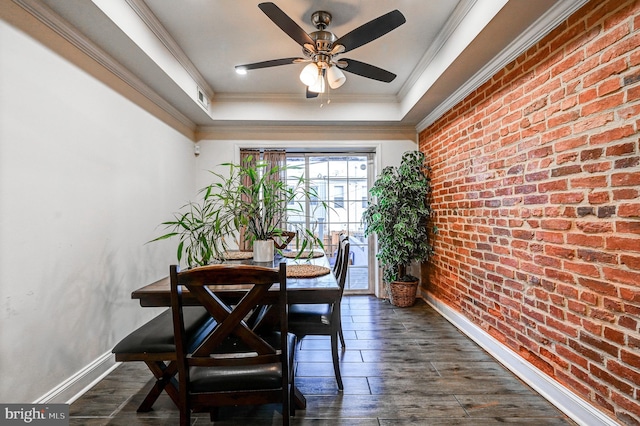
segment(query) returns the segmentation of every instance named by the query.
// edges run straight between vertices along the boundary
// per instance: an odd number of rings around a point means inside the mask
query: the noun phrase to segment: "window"
[[[334,207],[337,208],[344,208],[344,188],[342,185],[338,185],[334,187]]]
[[[316,186],[310,186],[310,191],[315,194],[317,195],[315,196],[311,196],[310,203],[311,206],[317,206],[318,202],[318,195],[317,197],[318,191],[318,187]]]
[[[364,294],[373,292],[374,282],[369,273],[369,250],[368,239],[364,237],[364,230],[361,220],[363,211],[367,206],[368,189],[373,178],[371,167],[373,160],[373,153],[334,154],[312,153],[295,153],[287,152],[287,168],[296,167],[286,175],[292,182],[302,175],[309,177],[309,190],[315,190],[317,198],[311,199],[306,209],[310,213],[303,217],[289,218],[290,222],[306,220],[307,229],[313,230],[323,242],[325,251],[331,263],[335,263],[335,256],[338,246],[339,233],[346,232],[350,238],[350,262],[345,291],[349,294]],[[324,208],[325,203],[328,208]]]

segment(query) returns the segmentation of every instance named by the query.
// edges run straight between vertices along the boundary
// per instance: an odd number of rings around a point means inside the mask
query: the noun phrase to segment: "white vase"
[[[253,262],[273,262],[274,258],[274,244],[273,240],[257,240],[253,242]]]

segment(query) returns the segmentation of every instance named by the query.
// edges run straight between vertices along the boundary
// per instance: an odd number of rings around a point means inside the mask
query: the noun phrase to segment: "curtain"
[[[240,163],[245,166],[254,167],[258,161],[260,157],[260,150],[252,149],[240,149]],[[244,251],[248,251],[252,250],[251,242],[246,240],[246,236],[245,234],[246,230],[244,227],[239,230],[239,237],[238,246],[239,250]],[[242,185],[246,186],[250,185],[250,179],[247,175],[243,177]],[[247,199],[248,195],[243,195],[243,199]]]
[[[282,150],[265,150],[263,154],[263,158],[267,165],[268,170],[271,170],[276,167],[279,167],[280,169],[279,173],[269,174],[269,180],[285,181],[286,177],[284,168],[286,165],[286,151]],[[279,220],[272,224],[272,225],[277,227],[281,229],[283,225],[282,220]],[[287,208],[286,201],[283,200],[283,205],[281,206],[284,212]]]
[[[265,150],[262,155],[262,159],[267,165],[266,173],[275,167],[283,168],[279,173],[269,174],[269,180],[285,181],[286,177],[284,169],[286,162],[286,151],[282,150]],[[254,167],[261,159],[261,151],[258,149],[240,149],[240,163],[249,167]],[[239,234],[238,248],[242,251],[248,251],[252,250],[251,242],[246,240],[246,229],[239,229],[240,235]],[[251,184],[249,177],[245,175],[241,184],[247,186]],[[274,223],[275,226],[282,227],[282,221],[278,221],[278,223]],[[286,202],[283,200],[283,209],[286,209]],[[243,197],[247,197],[245,194]]]

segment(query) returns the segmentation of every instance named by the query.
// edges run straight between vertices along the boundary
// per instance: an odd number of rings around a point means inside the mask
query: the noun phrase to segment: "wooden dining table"
[[[271,267],[277,267],[281,262],[285,262],[289,265],[314,265],[329,268],[329,273],[315,277],[305,278],[287,278],[287,296],[289,304],[308,303],[332,303],[340,298],[341,290],[325,256],[314,258],[290,258],[277,255],[273,262],[254,262],[250,259],[244,260],[228,260],[224,263],[235,264],[247,264]],[[138,300],[142,307],[171,307],[170,292],[170,281],[168,276],[157,281],[135,290],[131,293],[131,298]],[[185,305],[197,303],[188,294],[188,289],[183,294],[183,301]],[[238,286],[238,292],[242,293],[242,287]]]
[[[273,262],[255,262],[251,259],[241,260],[228,260],[224,263],[237,264],[247,264],[271,267],[277,267],[282,261],[289,265],[313,265],[328,268],[329,272],[323,275],[308,278],[294,277],[287,277],[287,296],[289,304],[297,304],[332,303],[340,300],[341,290],[331,270],[326,256],[311,258],[293,258],[276,255]],[[138,300],[142,307],[171,307],[171,298],[170,281],[169,276],[135,290],[131,293],[131,298]],[[306,400],[303,394],[296,387],[295,392],[295,401],[296,407],[302,409],[306,408]],[[195,298],[190,297],[187,289],[185,289],[182,296],[184,305],[197,304]],[[240,286],[229,292],[229,298],[240,297],[244,290]]]

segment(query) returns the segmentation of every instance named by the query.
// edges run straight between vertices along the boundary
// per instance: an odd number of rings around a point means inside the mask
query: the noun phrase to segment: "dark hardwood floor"
[[[297,385],[307,397],[307,410],[297,410],[293,425],[371,426],[428,425],[492,425],[496,424],[541,425],[573,425],[572,421],[502,366],[421,300],[409,308],[397,308],[382,300],[366,296],[350,296],[343,299],[343,324],[347,347],[342,356],[343,393],[338,391],[334,379],[328,338],[307,337],[302,343],[297,358]],[[173,425],[178,423],[179,412],[166,395],[161,396],[150,413],[136,413],[136,409],[152,384],[151,374],[142,363],[124,363],[70,406],[71,425]],[[217,425],[278,425],[282,421],[277,406],[222,408]],[[210,425],[208,414],[193,416],[193,425]]]

